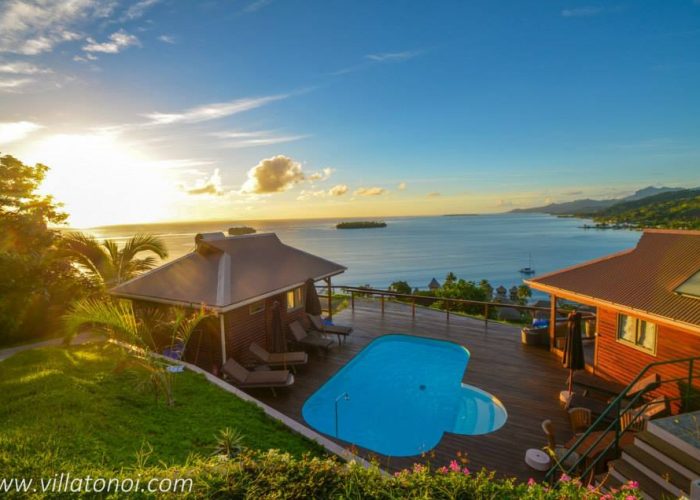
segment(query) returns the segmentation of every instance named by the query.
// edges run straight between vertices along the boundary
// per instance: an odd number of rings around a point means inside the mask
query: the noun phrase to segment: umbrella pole
[[[573,381],[574,369],[570,370],[569,383],[568,391],[570,396],[573,394]]]

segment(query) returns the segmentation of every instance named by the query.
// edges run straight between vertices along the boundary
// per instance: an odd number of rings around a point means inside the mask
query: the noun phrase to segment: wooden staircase
[[[647,499],[669,499],[683,497],[700,500],[700,489],[697,485],[692,491],[695,496],[691,497],[691,483],[700,479],[700,449],[695,448],[651,421],[645,431],[636,434],[634,441],[631,445],[623,447],[621,457],[608,463],[609,473],[598,476],[598,481],[605,490],[617,489],[630,481],[636,481]]]

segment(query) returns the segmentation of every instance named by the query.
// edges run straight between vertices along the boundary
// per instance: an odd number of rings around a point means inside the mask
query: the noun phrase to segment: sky
[[[627,1],[465,0],[454,1],[296,0],[0,0],[0,153],[51,167],[43,189],[64,204],[74,227],[129,223],[214,219],[237,220],[498,212],[587,197],[621,197],[647,185],[693,187],[700,185],[700,0]]]

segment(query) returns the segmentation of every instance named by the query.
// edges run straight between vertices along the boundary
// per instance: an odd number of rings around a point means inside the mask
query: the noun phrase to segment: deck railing
[[[450,315],[458,312],[458,306],[472,306],[481,309],[484,322],[484,328],[487,329],[491,311],[501,308],[515,309],[521,312],[545,312],[548,318],[551,312],[551,308],[525,305],[514,303],[492,302],[440,297],[424,295],[404,294],[386,290],[372,288],[336,285],[332,285],[331,290],[338,290],[350,295],[350,305],[354,312],[356,296],[365,297],[379,297],[382,315],[385,309],[385,300],[390,299],[411,304],[411,316],[415,319],[416,307],[424,303],[440,303],[445,305],[446,321],[450,321]],[[557,309],[557,313],[566,314],[571,311],[563,309]],[[321,286],[320,288],[327,290],[328,286]]]
[[[692,386],[694,381],[700,380],[700,373],[694,373],[700,369],[700,356],[649,363],[631,382],[625,389],[613,399],[602,413],[593,423],[576,441],[567,453],[557,459],[557,463],[546,473],[545,480],[554,481],[558,473],[585,478],[592,478],[596,470],[596,466],[603,460],[618,456],[620,449],[620,441],[624,434],[638,429],[646,423],[645,412],[651,406],[660,404],[648,398],[649,393],[665,393],[665,400],[670,409],[676,401],[680,403],[681,411],[688,411],[696,400],[700,401],[700,389]],[[662,379],[649,391],[639,391],[631,397],[627,397],[636,384],[646,376],[653,375],[653,370],[661,366],[677,365],[683,371],[684,375],[667,379]],[[608,445],[596,451],[596,455],[591,458],[591,454],[607,436],[613,436]],[[598,432],[597,436],[584,450],[582,445],[594,432]],[[562,465],[578,454],[578,459],[572,460],[569,466]],[[669,384],[678,384],[674,390],[662,390],[669,388]],[[670,398],[666,395],[677,391],[678,395]],[[622,418],[625,414],[630,418]]]

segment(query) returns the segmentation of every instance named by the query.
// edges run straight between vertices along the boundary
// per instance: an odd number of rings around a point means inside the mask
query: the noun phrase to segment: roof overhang
[[[623,313],[656,323],[682,330],[696,335],[700,335],[700,325],[679,321],[643,310],[638,309],[621,304],[576,292],[556,287],[531,280],[524,280],[525,283],[532,288],[558,297],[593,306],[599,306],[614,309]]]

